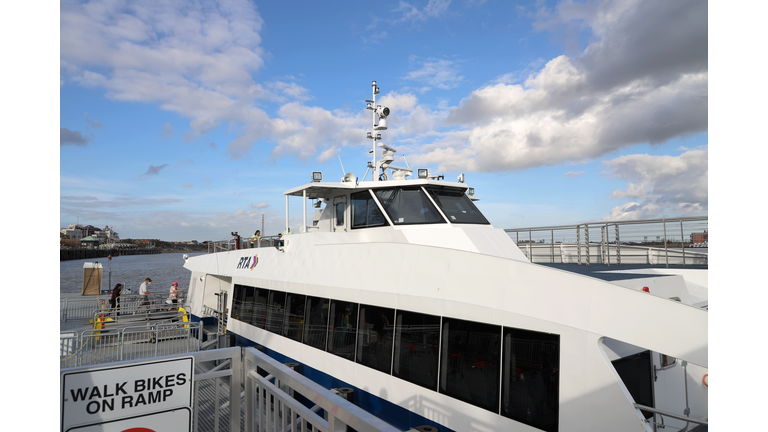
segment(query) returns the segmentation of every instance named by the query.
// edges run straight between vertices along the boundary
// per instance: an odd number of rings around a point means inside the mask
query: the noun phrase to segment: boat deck
[[[612,281],[642,278],[668,276],[666,275],[653,272],[643,273],[642,270],[664,269],[689,270],[704,270],[708,269],[708,265],[671,265],[625,264],[619,265],[593,264],[588,266],[568,263],[564,264],[557,263],[553,264],[545,263],[540,263],[539,265],[575,273],[600,279],[606,281]],[[627,271],[628,269],[634,273],[613,273],[619,271]]]

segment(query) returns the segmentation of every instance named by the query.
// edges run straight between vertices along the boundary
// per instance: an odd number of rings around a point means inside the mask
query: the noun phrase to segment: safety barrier
[[[708,242],[708,217],[685,217],[687,218],[652,219],[625,221],[608,221],[592,222],[575,225],[504,229],[532,263],[576,263],[580,265],[601,264],[613,265],[630,264],[665,265],[708,265],[708,256],[706,249]]]
[[[97,328],[79,332],[67,331],[61,332],[60,367],[66,368],[153,357],[157,356],[192,352],[199,350],[202,343],[202,322],[179,322],[177,323],[150,323],[120,328],[102,328],[97,322]]]
[[[301,375],[291,366],[282,364],[255,348],[232,347],[208,351],[190,352],[195,364],[192,415],[192,432],[242,432],[282,431],[343,432],[352,428],[359,432],[403,432],[397,428],[356,406],[345,397],[352,389],[327,389]],[[299,395],[316,405],[308,407],[295,398]],[[179,354],[160,357],[167,360],[179,357]],[[415,432],[420,429],[408,429],[408,432]],[[130,361],[122,365],[130,366]]]

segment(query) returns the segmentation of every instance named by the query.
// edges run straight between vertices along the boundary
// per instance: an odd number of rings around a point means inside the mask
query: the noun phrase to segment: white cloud
[[[573,172],[575,171],[571,171],[564,173],[563,176],[569,179],[572,179],[581,176],[585,174],[585,171]]]
[[[605,220],[625,220],[657,217],[661,214],[691,216],[705,214],[708,209],[708,150],[690,150],[679,156],[656,156],[641,154],[622,156],[602,163],[607,169],[606,174],[613,178],[624,180],[626,184],[626,189],[614,191],[610,197],[618,199],[631,198],[631,202],[613,208],[610,216]]]
[[[450,4],[451,0],[429,0],[428,4],[421,10],[420,10],[415,6],[401,0],[398,7],[392,11],[397,12],[402,12],[403,15],[396,21],[425,21],[430,18],[438,17],[444,14],[447,10]]]
[[[425,84],[442,89],[451,89],[456,87],[463,81],[464,77],[459,75],[456,64],[452,61],[443,59],[441,60],[430,58],[420,62],[421,66],[419,69],[409,72],[402,78],[408,80],[416,81]]]
[[[659,144],[674,138],[707,131],[708,109],[707,32],[706,3],[691,1],[670,2],[649,0],[644,2],[595,2],[584,4],[561,3],[549,23],[577,21],[590,28],[596,36],[588,47],[577,57],[560,56],[553,59],[521,84],[511,84],[514,75],[502,75],[492,84],[474,91],[457,106],[450,109],[446,123],[469,132],[467,142],[451,141],[452,147],[437,147],[421,153],[419,157],[440,164],[439,170],[502,171],[580,161],[597,157],[627,146],[643,143]],[[639,65],[635,55],[641,56],[645,63]]]

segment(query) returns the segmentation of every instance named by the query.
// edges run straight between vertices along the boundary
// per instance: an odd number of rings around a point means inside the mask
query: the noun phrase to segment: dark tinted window
[[[429,186],[426,189],[449,220],[450,222],[455,223],[482,224],[490,224],[480,212],[465,193],[461,190],[441,187]]]
[[[363,191],[351,195],[352,215],[352,228],[363,228],[383,226],[387,225],[386,220],[373,199],[369,191]]]
[[[261,328],[265,328],[266,310],[266,303],[269,290],[263,288],[259,288],[241,285],[235,285],[232,310],[232,317],[238,320],[255,326]]]
[[[327,330],[329,323],[329,299],[313,297],[308,297],[306,302],[305,319],[306,325],[303,334],[303,342],[306,344],[322,350],[326,349]]]
[[[392,353],[392,334],[394,319],[394,310],[386,308],[364,305],[360,305],[359,320],[357,342],[357,362],[386,373],[390,373]]]
[[[502,393],[502,415],[546,431],[558,431],[559,383],[559,351],[560,339],[558,335],[504,327],[504,351]]]
[[[340,203],[336,203],[336,225],[339,226],[343,226],[344,224],[344,202],[338,202]]]
[[[442,341],[440,371],[440,392],[493,412],[498,413],[499,371],[501,327],[497,326],[448,318],[443,318],[442,331]]]
[[[355,355],[355,347],[358,305],[354,303],[332,300],[330,309],[331,325],[327,351],[352,361],[354,361]]]
[[[287,293],[286,306],[288,314],[287,325],[285,336],[296,341],[301,342],[304,328],[306,296],[297,294]]]
[[[420,187],[415,188],[402,188],[378,189],[374,191],[380,203],[388,215],[394,225],[445,223],[438,211],[424,192]]]
[[[286,293],[278,291],[271,291],[268,298],[265,329],[271,332],[282,335],[285,328],[285,309]]]
[[[396,321],[393,375],[410,382],[433,390],[437,390],[437,379],[439,344],[440,317],[404,311],[398,311]]]

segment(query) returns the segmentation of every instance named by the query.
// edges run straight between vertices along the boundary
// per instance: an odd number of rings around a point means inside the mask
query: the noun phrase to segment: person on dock
[[[119,306],[119,297],[121,294],[122,288],[122,284],[118,283],[117,283],[113,289],[110,300],[110,306],[113,310],[118,308]]]
[[[178,302],[178,293],[182,291],[183,290],[178,289],[179,283],[175,281],[170,288],[170,291],[167,304],[168,303],[169,303],[173,304],[175,308],[177,304]],[[170,312],[173,308],[173,306],[172,308],[166,309]]]
[[[261,234],[260,230],[256,230],[254,234],[251,238],[251,247],[254,247],[254,244],[260,242]]]
[[[136,310],[133,314],[136,314],[140,308],[147,307],[147,311],[149,312],[150,300],[149,302],[148,295],[154,295],[154,293],[149,292],[148,289],[149,284],[151,284],[151,280],[148,276],[140,286],[139,291],[140,299],[140,303]]]

